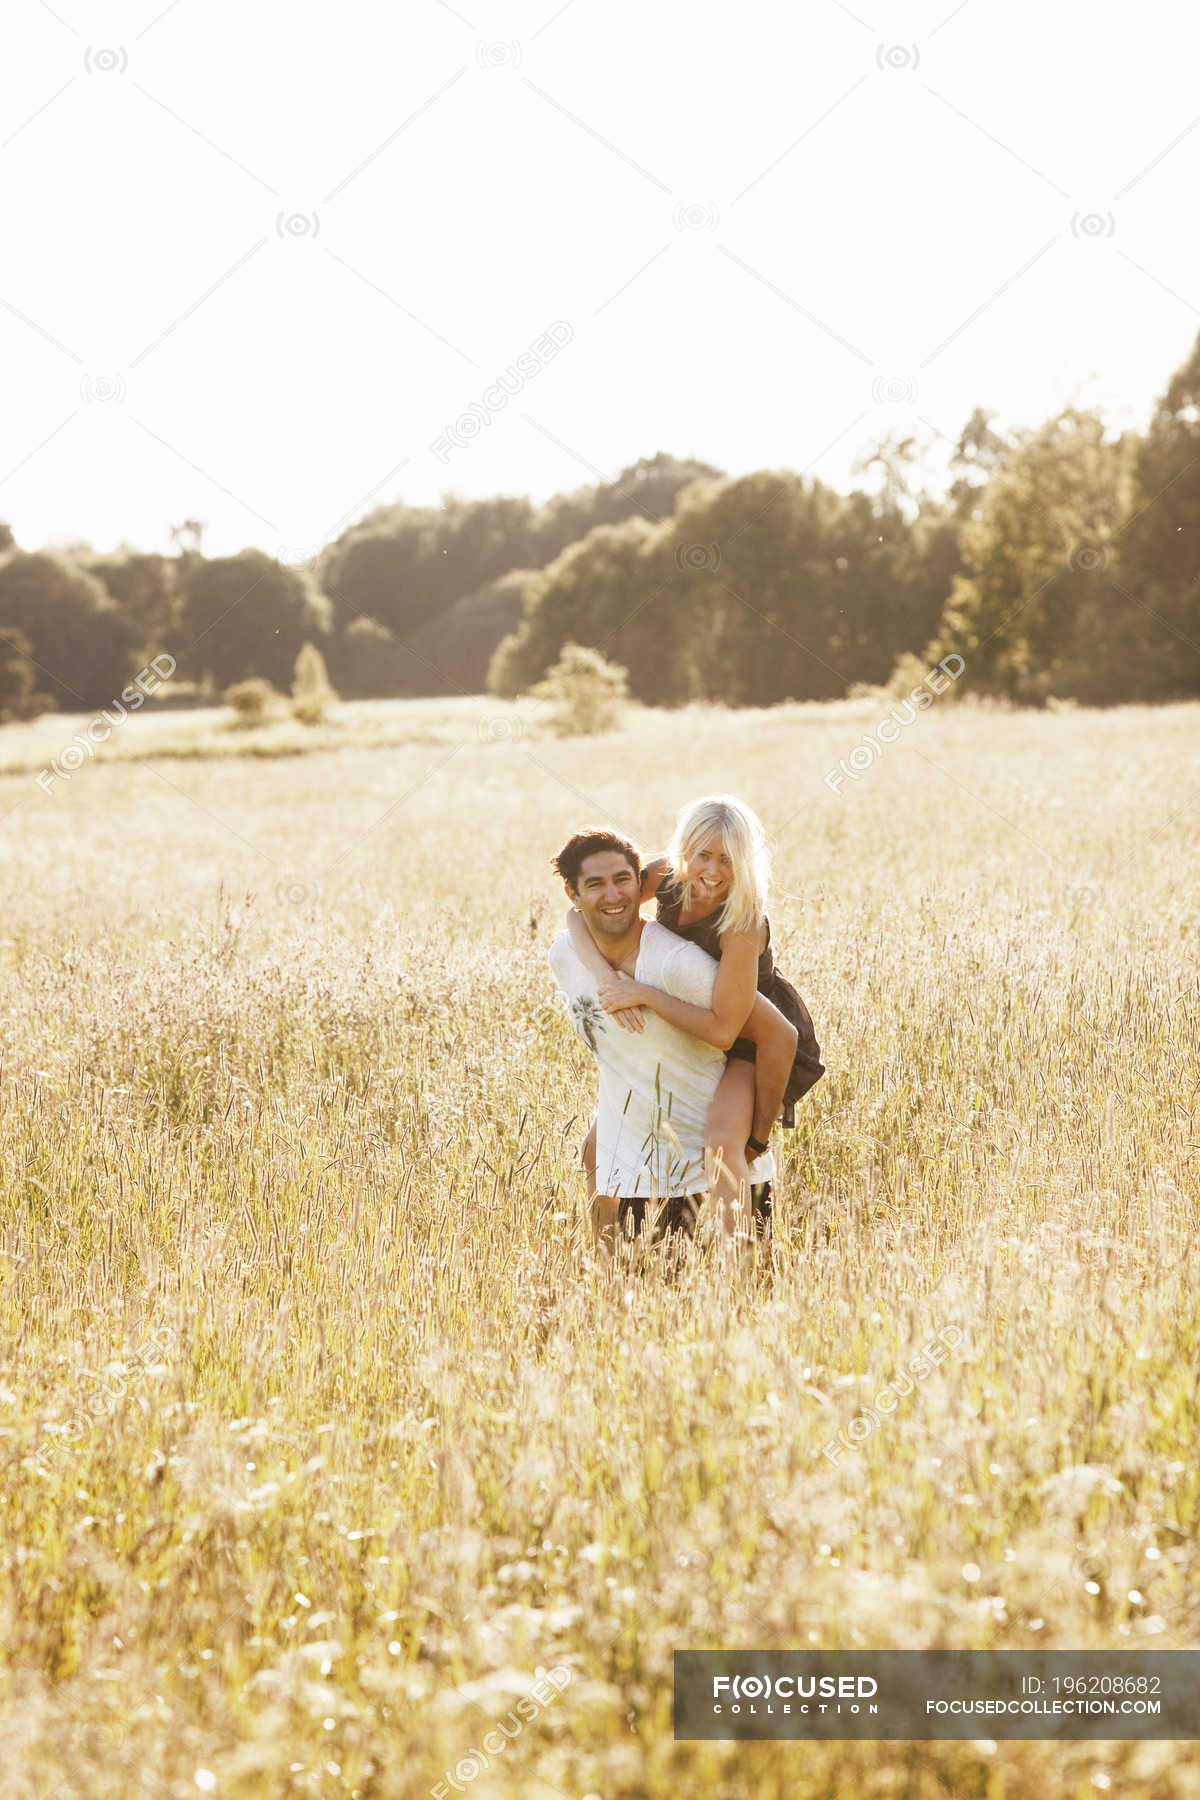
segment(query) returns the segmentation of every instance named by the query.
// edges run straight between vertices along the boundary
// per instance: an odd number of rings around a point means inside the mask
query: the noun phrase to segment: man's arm
[[[568,1020],[579,1030],[571,1010],[572,997],[572,981],[578,970],[578,959],[574,952],[568,933],[564,929],[551,944],[547,953],[547,959],[558,990],[558,997],[563,1005]]]
[[[604,957],[593,939],[580,910],[574,906],[567,912],[567,928],[572,946],[580,960],[594,980],[600,995],[615,983],[628,984],[628,978],[616,971]],[[636,1005],[631,1001],[628,1007],[618,1011],[612,1007],[618,1024],[626,1030],[640,1032],[644,1030],[644,1022],[640,1005]]]

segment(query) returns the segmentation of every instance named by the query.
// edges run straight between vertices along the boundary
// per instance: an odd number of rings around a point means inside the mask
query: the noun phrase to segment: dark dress
[[[770,943],[770,926],[767,920],[767,942],[758,962],[757,988],[797,1029],[797,1045],[792,1070],[784,1096],[781,1118],[785,1127],[795,1127],[795,1102],[809,1091],[825,1071],[811,1016],[796,989],[776,970]],[[655,897],[657,922],[697,945],[719,962],[721,950],[716,921],[720,910],[684,926],[679,922],[684,896],[678,881],[668,874]],[[756,1061],[756,1046],[750,1038],[738,1037],[727,1053],[728,1060]]]

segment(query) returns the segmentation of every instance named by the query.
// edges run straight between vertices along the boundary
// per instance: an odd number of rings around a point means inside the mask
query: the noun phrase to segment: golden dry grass
[[[545,1670],[568,1670],[571,1682],[466,1789],[474,1800],[1070,1796],[1200,1795],[1200,1751],[1190,1744],[675,1744],[670,1727],[674,1647],[1173,1647],[1195,1644],[1200,1623],[1197,913],[1200,707],[1050,715],[931,709],[839,800],[821,780],[881,712],[876,704],[635,716],[623,735],[559,742],[520,727],[527,714],[480,699],[392,729],[418,741],[277,760],[116,761],[42,794],[29,772],[0,779],[1,1518],[2,1796],[425,1796]],[[587,1055],[552,1010],[545,952],[563,912],[546,860],[572,826],[607,813],[656,845],[683,799],[713,787],[743,793],[777,836],[777,955],[811,1004],[830,1068],[784,1142],[773,1291],[728,1291],[707,1271],[605,1287],[583,1238],[575,1147],[592,1102]],[[934,1332],[955,1325],[963,1343],[859,1448],[821,1452]]]

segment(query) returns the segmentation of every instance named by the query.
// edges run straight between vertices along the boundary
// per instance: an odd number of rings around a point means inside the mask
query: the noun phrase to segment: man
[[[707,1186],[704,1149],[708,1113],[726,1062],[722,1051],[682,1031],[645,1008],[640,1032],[625,1030],[600,1005],[596,984],[563,930],[552,946],[548,958],[576,1030],[597,1058],[599,1077],[592,1229],[601,1242],[642,1232],[648,1204],[663,1203],[654,1239],[666,1231],[692,1233]],[[640,859],[636,846],[614,832],[594,827],[575,834],[553,860],[596,945],[610,966],[696,1006],[710,1007],[717,963],[695,944],[640,916]],[[750,1165],[754,1222],[758,1237],[770,1240],[773,1157],[769,1150]]]

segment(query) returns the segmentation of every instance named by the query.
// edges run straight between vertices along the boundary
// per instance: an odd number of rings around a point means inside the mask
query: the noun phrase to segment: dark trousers
[[[707,1197],[704,1193],[657,1200],[640,1197],[629,1197],[620,1199],[618,1214],[618,1235],[629,1240],[643,1234],[648,1210],[652,1220],[651,1243],[660,1243],[668,1235],[682,1233],[690,1240],[694,1235],[700,1209]],[[756,1239],[769,1244],[773,1240],[772,1184],[768,1180],[751,1188],[752,1219]]]

